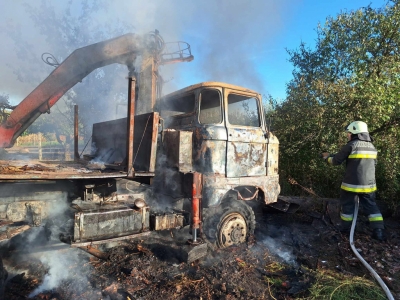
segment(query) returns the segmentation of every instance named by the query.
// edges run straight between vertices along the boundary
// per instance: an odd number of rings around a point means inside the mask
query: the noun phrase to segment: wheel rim
[[[222,248],[228,247],[234,244],[238,244],[246,242],[247,231],[247,227],[246,222],[244,218],[241,214],[237,213],[231,213],[224,218],[220,224],[220,228],[218,232],[218,238],[219,246]]]

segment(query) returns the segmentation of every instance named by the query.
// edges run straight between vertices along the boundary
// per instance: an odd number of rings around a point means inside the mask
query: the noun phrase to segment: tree
[[[24,4],[25,8],[38,31],[48,45],[49,51],[55,56],[50,60],[56,67],[58,62],[61,62],[76,49],[132,31],[132,26],[115,19],[106,19],[106,13],[100,22],[96,17],[98,13],[107,11],[108,2],[103,0],[73,2],[69,1],[62,4],[46,0],[42,0],[40,5],[33,5],[28,2]],[[50,114],[42,115],[28,130],[32,132],[40,131],[45,132],[51,132],[68,137],[73,133],[73,108],[75,104],[79,105],[80,122],[82,125],[80,134],[90,138],[92,123],[107,120],[115,117],[116,105],[123,99],[127,99],[126,93],[127,87],[126,79],[127,67],[120,65],[112,65],[94,71],[83,80],[83,84],[79,83],[64,95],[52,109]],[[16,54],[21,61],[27,63],[20,67],[11,67],[19,80],[37,86],[52,70],[53,66],[44,64],[29,42],[21,38],[19,26],[9,26],[8,33],[15,43]]]
[[[299,181],[312,187],[322,195],[329,196],[337,196],[339,184],[342,178],[342,170],[325,167],[318,159],[318,154],[323,151],[336,152],[347,141],[343,131],[344,127],[353,120],[362,120],[368,124],[379,152],[378,156],[377,175],[379,194],[382,198],[395,199],[400,196],[400,151],[398,145],[400,134],[400,101],[399,97],[400,87],[400,1],[396,0],[379,9],[373,9],[369,6],[355,11],[341,13],[335,17],[329,17],[323,25],[317,27],[317,37],[315,49],[308,48],[302,43],[298,49],[289,51],[290,59],[294,66],[293,78],[287,85],[287,99],[281,103],[274,103],[275,117],[274,127],[281,143],[281,168],[283,177],[294,176]]]
[[[0,95],[0,123],[7,119],[10,112],[10,110],[14,108],[9,102],[9,95],[3,93],[1,94]]]

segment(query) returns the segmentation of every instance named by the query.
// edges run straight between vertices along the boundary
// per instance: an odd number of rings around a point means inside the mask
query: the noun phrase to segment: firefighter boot
[[[386,240],[385,233],[384,235],[384,230],[380,228],[377,228],[373,229],[372,239],[373,238],[379,241],[383,241]]]

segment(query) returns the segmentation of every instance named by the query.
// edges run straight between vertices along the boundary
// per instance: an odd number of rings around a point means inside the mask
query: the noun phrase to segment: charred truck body
[[[70,230],[63,237],[75,247],[147,235],[154,230],[162,230],[190,225],[192,243],[196,244],[203,236],[211,244],[222,248],[245,241],[255,228],[254,203],[276,204],[280,190],[278,179],[278,139],[267,129],[260,94],[245,88],[218,82],[209,82],[193,85],[162,97],[158,66],[163,64],[193,60],[189,45],[180,42],[178,51],[165,53],[165,43],[157,33],[143,36],[130,34],[79,49],[74,52],[62,63],[29,95],[13,111],[0,127],[0,148],[11,148],[17,137],[41,114],[48,111],[64,93],[95,69],[113,63],[128,65],[128,112],[126,118],[94,124],[92,136],[93,152],[81,158],[76,154],[74,161],[66,162],[24,161],[1,159],[0,164],[0,218],[3,225],[40,226],[48,216],[53,204],[65,200],[71,205]],[[134,70],[135,59],[141,56],[141,66]],[[13,235],[9,228],[5,238]],[[18,227],[15,232],[24,230]],[[101,167],[95,167],[101,161]]]

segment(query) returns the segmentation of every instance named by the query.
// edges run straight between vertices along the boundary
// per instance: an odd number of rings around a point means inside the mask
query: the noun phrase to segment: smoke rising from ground
[[[42,223],[39,227],[33,227],[28,231],[20,235],[9,241],[9,247],[13,250],[11,260],[15,261],[16,269],[9,267],[5,260],[5,267],[10,273],[9,280],[13,277],[11,274],[15,275],[28,271],[18,269],[18,265],[24,265],[23,262],[28,260],[32,262],[39,261],[47,271],[41,283],[28,297],[33,297],[40,293],[57,288],[63,282],[67,282],[75,291],[84,290],[88,285],[87,280],[82,267],[83,263],[82,256],[85,253],[79,249],[70,248],[69,245],[60,243],[60,233],[72,234],[73,221],[66,195],[62,196],[57,193],[57,198],[43,206],[41,212],[43,216],[47,216],[47,221]],[[49,195],[42,198],[51,198],[51,192]],[[17,188],[21,191],[24,187]]]
[[[29,296],[29,299],[45,291],[51,290],[58,287],[62,282],[67,280],[71,282],[71,280],[75,289],[79,289],[79,286],[86,287],[87,283],[86,284],[87,278],[83,275],[76,271],[82,264],[78,253],[79,249],[68,249],[68,251],[62,251],[62,253],[55,251],[46,253],[46,255],[40,255],[39,260],[49,269],[43,280],[40,286],[35,289]]]
[[[275,256],[278,257],[287,264],[294,266],[297,266],[296,257],[293,253],[293,244],[292,229],[286,226],[277,227],[269,223],[268,228],[260,228],[256,233],[256,237],[258,242],[263,245],[267,247],[270,253]]]
[[[284,261],[286,263],[292,265],[296,265],[296,259],[295,257],[288,248],[288,247],[284,245],[279,241],[270,237],[266,237],[260,242],[267,247],[272,254],[278,257]]]

